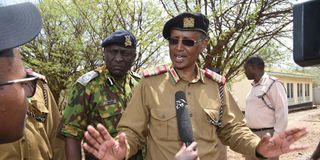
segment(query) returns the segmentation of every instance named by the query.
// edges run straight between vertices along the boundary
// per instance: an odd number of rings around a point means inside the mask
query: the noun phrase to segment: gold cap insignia
[[[194,26],[195,21],[194,18],[190,17],[185,17],[183,20],[183,28],[193,28]]]
[[[132,44],[131,40],[130,35],[125,35],[125,42],[124,43],[125,47],[130,46],[132,46]]]

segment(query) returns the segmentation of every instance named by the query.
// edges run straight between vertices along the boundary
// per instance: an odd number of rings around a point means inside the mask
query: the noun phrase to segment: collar
[[[172,81],[172,82],[174,85],[178,83],[181,79],[178,73],[174,67],[173,66],[172,64],[169,68],[168,72],[170,76],[170,78]],[[198,66],[196,63],[196,71],[197,73],[196,78],[189,82],[190,83],[198,83],[196,82],[201,81],[203,83],[205,83],[204,78],[204,72],[202,72],[202,71]]]
[[[116,80],[114,78],[104,64],[103,66],[96,69],[97,73],[98,72],[100,73],[98,74],[105,75],[106,80],[105,78],[106,83],[110,86],[118,85],[122,86],[122,84],[118,84],[120,83]],[[131,75],[130,77],[128,71],[125,75],[124,80],[120,82],[124,82],[122,83],[125,84],[129,83],[131,79],[130,80]]]
[[[253,86],[257,86],[263,83],[265,80],[266,79],[269,77],[265,72],[263,75],[257,83],[254,82],[254,81],[250,84]]]

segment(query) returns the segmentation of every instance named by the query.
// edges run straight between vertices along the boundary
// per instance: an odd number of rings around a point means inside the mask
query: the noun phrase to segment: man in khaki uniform
[[[0,6],[0,115],[0,144],[12,142],[17,140],[23,136],[24,132],[27,107],[27,102],[26,98],[29,96],[25,90],[23,83],[27,81],[25,78],[26,74],[21,58],[20,51],[18,47],[30,41],[36,37],[40,31],[42,23],[40,13],[36,6],[29,2],[30,3],[24,3],[7,6]]]
[[[188,109],[192,125],[193,139],[198,143],[198,155],[201,160],[216,160],[220,153],[217,147],[217,140],[220,139],[223,144],[228,145],[232,149],[243,154],[260,157],[270,157],[298,149],[296,148],[289,148],[290,144],[306,134],[305,129],[300,128],[289,130],[272,139],[269,135],[265,137],[260,141],[259,137],[253,134],[247,127],[242,114],[228,90],[223,88],[225,79],[221,76],[207,69],[203,70],[199,68],[196,62],[200,53],[206,48],[209,41],[207,35],[209,23],[208,19],[201,13],[183,13],[167,21],[163,30],[163,37],[168,40],[170,56],[172,62],[172,66],[161,66],[151,71],[144,72],[144,76],[135,90],[132,98],[118,125],[119,134],[116,139],[112,139],[105,128],[101,125],[98,125],[98,131],[91,126],[85,134],[86,138],[91,145],[84,144],[85,149],[100,159],[122,159],[127,158],[136,153],[142,142],[147,141],[147,148],[146,159],[151,160],[172,160],[181,147],[181,141],[178,132],[175,103],[175,94],[178,90],[185,92],[188,105]]]
[[[64,145],[64,140],[57,137],[57,131],[58,127],[61,117],[58,107],[50,90],[46,83],[45,77],[29,70],[27,72],[27,78],[31,80],[24,84],[27,91],[34,94],[31,98],[28,99],[29,103],[27,114],[27,119],[25,133],[23,137],[19,140],[15,142],[0,145],[0,160],[23,160],[27,159],[32,160],[65,160]]]

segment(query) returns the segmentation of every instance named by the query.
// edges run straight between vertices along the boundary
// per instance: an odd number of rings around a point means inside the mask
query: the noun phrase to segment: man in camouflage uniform
[[[81,141],[83,140],[84,132],[89,124],[95,126],[99,123],[102,123],[108,130],[112,136],[116,136],[117,132],[116,127],[131,95],[133,87],[138,84],[139,76],[133,74],[133,72],[129,72],[130,69],[136,56],[136,45],[137,43],[135,37],[128,31],[115,31],[102,42],[102,46],[104,49],[104,57],[105,65],[85,74],[79,78],[71,90],[69,101],[63,113],[63,126],[61,130],[62,134],[67,137],[66,143],[66,151],[68,159],[81,159]],[[94,159],[91,155],[86,154],[86,159]]]
[[[25,127],[25,133],[23,137],[19,140],[14,142],[0,145],[0,160],[26,160],[24,159],[33,160],[66,160],[64,149],[65,143],[63,139],[57,137],[57,132],[59,124],[61,117],[58,107],[54,99],[53,95],[47,85],[45,77],[30,70],[27,70],[27,78],[25,78],[25,83],[23,84],[26,92],[32,97],[28,99],[29,104],[27,114],[27,121]]]

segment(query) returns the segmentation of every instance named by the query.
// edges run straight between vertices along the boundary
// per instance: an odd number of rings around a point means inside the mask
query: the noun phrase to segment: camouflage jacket
[[[93,71],[88,72],[79,78],[71,90],[67,106],[65,108],[63,115],[63,125],[61,129],[61,134],[68,137],[72,137],[79,140],[83,140],[83,135],[88,125],[92,125],[95,126],[99,123],[103,124],[107,128],[109,132],[112,136],[116,136],[117,132],[116,127],[119,121],[128,101],[131,97],[133,87],[137,85],[140,78],[132,73],[127,74],[125,80],[121,85],[117,80],[116,82],[105,67],[101,67]]]

